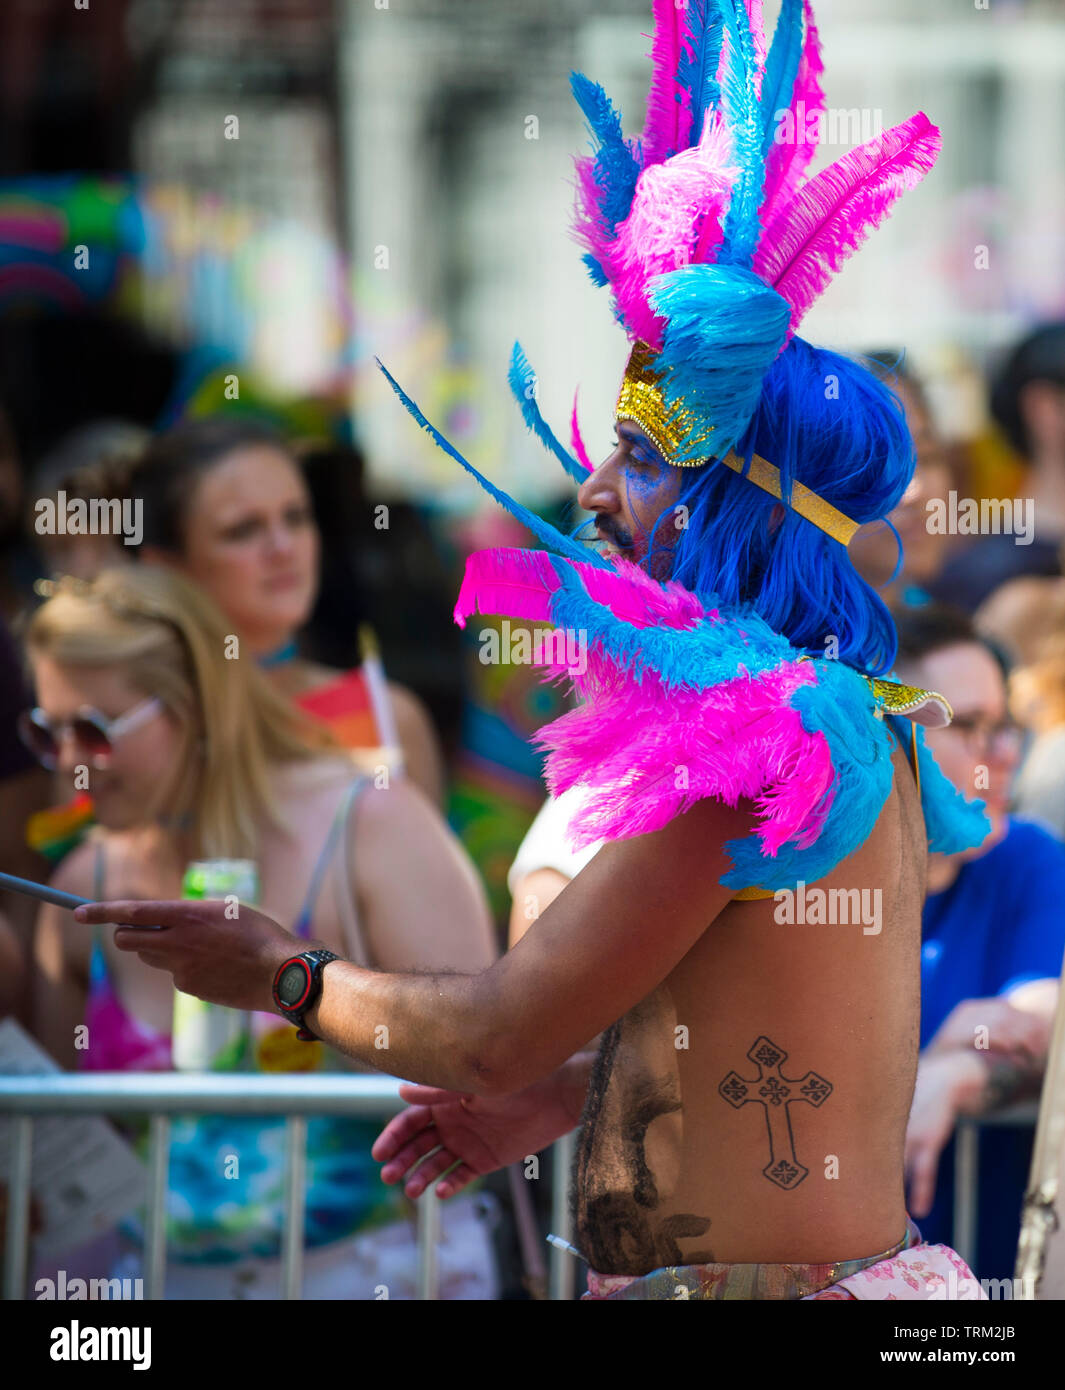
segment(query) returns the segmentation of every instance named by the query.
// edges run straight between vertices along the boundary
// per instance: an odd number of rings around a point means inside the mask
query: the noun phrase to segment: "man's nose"
[[[620,498],[617,482],[616,462],[620,450],[616,450],[582,483],[578,493],[578,505],[587,511],[599,513],[609,513],[619,510]]]

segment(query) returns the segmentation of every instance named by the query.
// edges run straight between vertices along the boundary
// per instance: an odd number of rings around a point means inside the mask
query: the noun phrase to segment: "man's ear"
[[[785,518],[785,507],[779,502],[773,506],[770,516],[769,530],[771,535],[775,533]]]

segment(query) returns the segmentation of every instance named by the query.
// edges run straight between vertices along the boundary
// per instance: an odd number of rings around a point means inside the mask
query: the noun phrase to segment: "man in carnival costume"
[[[612,290],[616,314],[634,343],[617,404],[617,448],[594,470],[574,424],[572,453],[553,436],[526,389],[529,365],[516,349],[511,376],[529,424],[580,484],[579,502],[595,514],[602,551],[565,536],[480,479],[551,550],[481,552],[470,559],[455,615],[460,623],[477,611],[548,624],[569,640],[548,647],[549,676],[572,678],[580,705],[541,732],[552,792],[581,789],[570,842],[605,845],[503,959],[479,976],[391,976],[300,953],[305,945],[250,908],[232,923],[220,904],[105,904],[77,911],[83,919],[168,929],[117,932],[116,944],[173,973],[178,988],[233,1008],[281,1008],[310,1036],[419,1083],[374,1148],[388,1180],[450,1196],[476,1177],[539,1150],[583,1121],[574,1181],[576,1242],[588,1265],[591,1298],[980,1298],[980,1288],[954,1251],[923,1244],[904,1207],[903,1144],[917,1063],[918,959],[926,855],[980,844],[989,822],[940,775],[918,727],[950,721],[942,696],[889,682],[896,639],[889,612],[851,567],[846,546],[857,527],[891,512],[913,473],[912,445],[897,400],[865,369],[794,335],[810,304],[899,195],[933,166],[939,133],[920,113],[805,181],[812,144],[778,139],[779,117],[822,108],[820,48],[809,0],[786,0],[767,53],[759,0],[656,0],[652,83],[643,138],[630,141],[603,90],[580,75],[572,85],[598,146],[578,167],[578,228],[594,279]],[[393,382],[414,417],[466,465]]]

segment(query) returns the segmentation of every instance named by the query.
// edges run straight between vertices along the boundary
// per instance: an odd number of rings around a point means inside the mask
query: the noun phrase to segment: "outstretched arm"
[[[605,846],[506,956],[478,975],[373,973],[339,960],[325,968],[321,998],[307,1016],[308,1027],[334,1047],[371,1066],[449,1090],[478,1095],[506,1095],[546,1077],[653,990],[683,958],[733,895],[718,879],[730,868],[723,842],[750,832],[754,820],[748,803],[734,809],[703,800],[660,831]],[[269,1009],[272,976],[284,958],[306,947],[260,914],[242,907],[239,921],[227,921],[222,903],[120,903],[78,908],[75,916],[90,921],[162,925],[167,931],[116,932],[116,946],[137,951],[146,963],[172,971],[177,987],[205,999],[243,1009]]]

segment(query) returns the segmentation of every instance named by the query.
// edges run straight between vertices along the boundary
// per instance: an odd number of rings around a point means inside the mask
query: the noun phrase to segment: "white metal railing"
[[[982,1128],[1035,1128],[1040,1106],[1032,1100],[978,1117],[961,1117],[955,1131],[953,1222],[953,1244],[956,1251],[971,1268],[975,1268],[979,1196],[979,1136]],[[1021,1219],[1018,1211],[1018,1234]]]
[[[175,1114],[210,1113],[286,1116],[285,1219],[282,1240],[283,1298],[301,1297],[303,1247],[297,1233],[303,1229],[306,1170],[306,1120],[309,1115],[336,1114],[386,1120],[404,1108],[395,1079],[384,1076],[331,1074],[274,1075],[167,1073],[96,1073],[0,1077],[0,1115],[11,1115],[14,1127],[3,1271],[3,1298],[24,1297],[28,1259],[33,1123],[35,1115],[146,1114],[150,1116],[145,1254],[145,1290],[149,1300],[164,1296],[166,1260],[166,1202],[170,1117]],[[958,1123],[955,1148],[954,1245],[970,1266],[975,1258],[979,1191],[978,1139],[981,1127],[1032,1127],[1039,1110],[1034,1102]],[[417,1202],[418,1284],[421,1299],[435,1299],[437,1292],[436,1246],[439,1238],[439,1205],[431,1186]],[[574,1140],[570,1134],[553,1146],[553,1232],[567,1241],[571,1240],[568,1187]],[[566,1301],[573,1297],[576,1271],[572,1255],[555,1246],[549,1254],[549,1298]]]
[[[11,1115],[14,1127],[3,1272],[3,1298],[20,1299],[25,1296],[28,1258],[33,1128],[35,1115],[150,1115],[145,1252],[145,1289],[148,1300],[164,1297],[166,1261],[166,1204],[170,1119],[172,1115],[206,1113],[286,1116],[285,1213],[281,1253],[283,1298],[301,1298],[306,1169],[306,1122],[309,1115],[336,1114],[386,1120],[406,1107],[393,1077],[342,1074],[252,1075],[237,1073],[96,1073],[18,1076],[0,1075],[0,1115]],[[417,1202],[418,1284],[421,1299],[437,1297],[436,1245],[439,1238],[439,1202],[431,1185]],[[554,1232],[570,1240],[567,1191],[572,1152],[572,1135],[553,1146]],[[550,1252],[550,1298],[572,1298],[574,1285],[573,1257],[556,1248]]]

